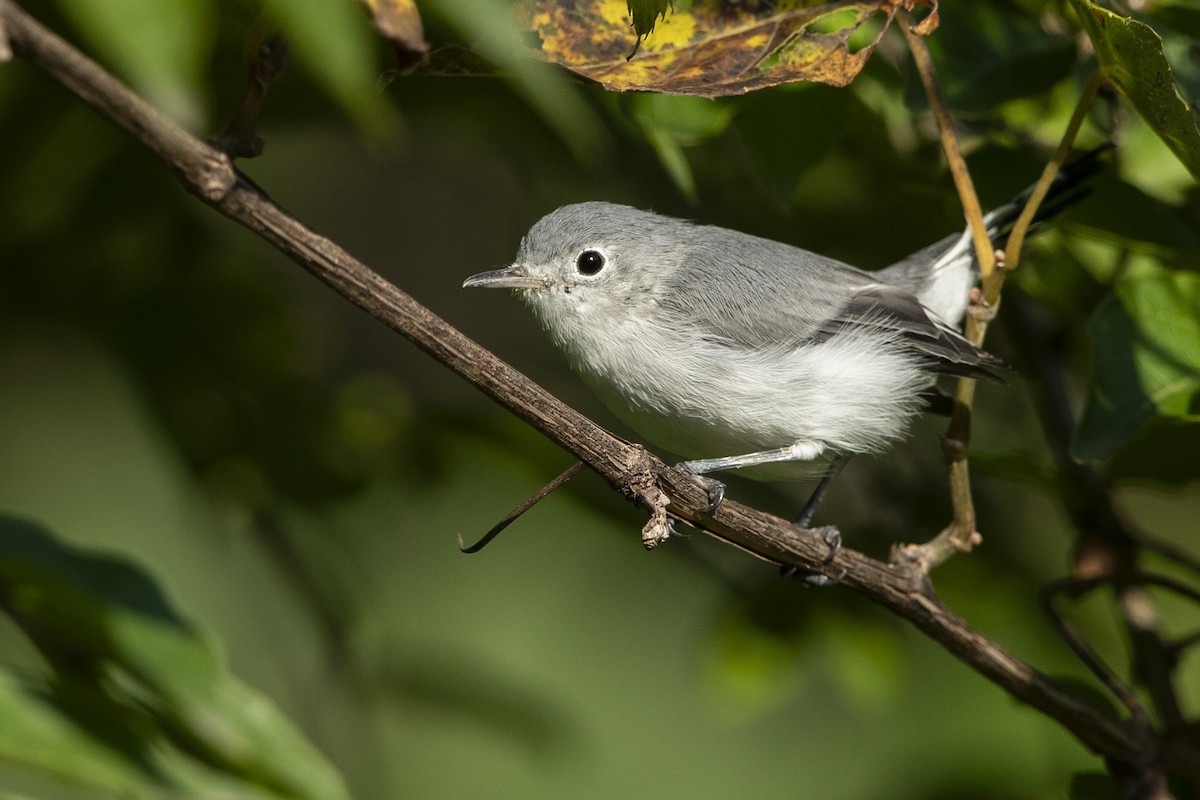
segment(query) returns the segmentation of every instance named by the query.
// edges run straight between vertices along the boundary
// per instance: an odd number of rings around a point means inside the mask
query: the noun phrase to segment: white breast
[[[825,449],[853,453],[878,451],[903,435],[920,406],[919,393],[933,383],[933,378],[890,341],[846,332],[817,345],[752,352],[709,340],[695,332],[667,330],[649,315],[636,320],[628,319],[606,327],[574,326],[569,335],[553,337],[592,389],[624,422],[651,442],[689,459],[733,456],[791,445],[797,442],[819,442]],[[813,470],[791,465],[784,472],[810,475]],[[781,477],[776,473],[750,477]]]

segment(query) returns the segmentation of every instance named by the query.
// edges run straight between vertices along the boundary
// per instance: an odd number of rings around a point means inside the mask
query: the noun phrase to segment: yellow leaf
[[[688,11],[680,7],[660,20],[633,57],[629,57],[637,42],[624,0],[526,0],[522,6],[524,26],[539,37],[541,57],[597,82],[611,91],[645,91],[713,97],[738,94],[787,82],[804,81],[843,86],[855,78],[898,10],[924,4],[932,9],[919,28],[924,35],[936,27],[936,0],[879,0],[819,3],[814,0],[783,0],[732,4],[725,0],[696,0]]]

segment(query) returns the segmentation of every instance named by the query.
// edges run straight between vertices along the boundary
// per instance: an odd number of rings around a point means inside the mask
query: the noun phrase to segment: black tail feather
[[[1105,167],[1107,155],[1114,147],[1110,142],[1085,152],[1068,162],[1059,170],[1033,219],[1031,230],[1056,216],[1091,193],[1091,188],[1083,184]],[[1035,187],[1030,186],[996,209],[988,213],[985,218],[989,235],[994,245],[999,248],[1004,247],[1015,223],[1031,196]]]

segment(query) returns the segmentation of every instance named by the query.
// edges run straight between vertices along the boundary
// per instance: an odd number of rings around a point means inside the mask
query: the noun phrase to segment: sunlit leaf
[[[525,26],[539,37],[542,58],[561,65],[614,91],[649,91],[710,97],[734,95],[788,82],[805,81],[845,86],[859,73],[900,6],[913,6],[916,0],[898,3],[884,1],[823,3],[807,0],[731,4],[725,0],[695,0],[690,9],[678,8],[661,20],[631,59],[630,20],[625,0],[529,0],[523,5]],[[932,12],[921,29],[927,33],[937,22]]]
[[[1091,38],[1104,77],[1120,92],[1170,148],[1194,176],[1200,179],[1200,116],[1181,94],[1163,50],[1163,41],[1156,32],[1144,23],[1118,15],[1087,0],[1072,0],[1082,23]]]
[[[1092,379],[1088,402],[1072,444],[1074,456],[1081,459],[1105,458],[1154,415],[1185,419],[1195,416],[1192,405],[1200,384],[1200,274],[1181,272],[1133,279],[1119,286],[1114,294],[1098,308],[1087,327],[1092,347]]]
[[[1200,99],[1200,61],[1195,50],[1196,42],[1200,40],[1200,6],[1187,0],[1180,3],[1165,2],[1159,1],[1152,8],[1151,22],[1154,29],[1162,38],[1164,54],[1172,67],[1174,80],[1184,98]]]
[[[228,673],[205,637],[178,616],[152,580],[131,564],[66,548],[41,528],[12,518],[0,517],[0,605],[35,645],[55,673],[47,697],[47,718],[37,722],[17,691],[0,692],[0,701],[26,714],[25,725],[64,750],[50,762],[35,738],[0,737],[0,759],[52,771],[73,782],[93,782],[92,771],[124,779],[119,758],[99,762],[93,746],[71,758],[72,733],[64,728],[68,719],[85,728],[115,755],[122,752],[150,784],[192,785],[199,780],[240,788],[237,797],[280,796],[318,800],[340,800],[348,796],[339,775],[270,702]]]

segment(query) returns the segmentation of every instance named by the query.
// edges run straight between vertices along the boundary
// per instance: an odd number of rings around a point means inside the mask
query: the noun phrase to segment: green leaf
[[[721,696],[728,702],[730,710],[742,715],[756,714],[779,708],[793,700],[801,685],[802,673],[796,668],[798,645],[796,639],[769,631],[742,616],[731,615],[722,621],[708,659],[708,676]]]
[[[377,41],[371,30],[369,21],[356,4],[342,0],[269,0],[268,6],[278,20],[297,58],[326,90],[362,127],[376,130],[388,121],[388,107],[381,101],[377,88],[376,49]]]
[[[1181,94],[1163,50],[1163,41],[1155,31],[1145,24],[1119,15],[1098,6],[1088,0],[1072,0],[1083,25],[1092,41],[1103,76],[1123,95],[1195,177],[1200,178],[1200,117]]]
[[[660,17],[665,19],[667,12],[673,5],[672,0],[627,0],[627,7],[630,14],[635,32],[640,40],[652,33],[656,23]]]
[[[53,672],[44,690],[46,707],[40,715],[33,701],[12,685],[0,686],[0,705],[18,712],[28,736],[0,735],[0,759],[51,772],[72,783],[120,782],[137,773],[145,785],[234,789],[238,797],[286,797],[339,800],[348,796],[340,776],[271,703],[227,672],[207,639],[176,614],[153,581],[131,564],[78,551],[61,545],[46,531],[30,523],[0,516],[0,605],[39,650]],[[83,734],[98,740],[87,747],[76,746]]]
[[[147,779],[143,771],[121,753],[106,745],[65,715],[46,698],[38,695],[5,671],[0,671],[0,717],[4,722],[0,727],[0,759],[48,774],[75,785],[97,792],[131,794],[145,788]]]
[[[950,110],[973,117],[993,115],[1001,104],[1020,99],[1027,100],[1050,91],[1070,72],[1076,60],[1076,43],[1068,36],[1048,31],[1037,17],[1013,14],[1011,8],[995,3],[965,3],[956,5],[953,12],[940,15],[938,33],[927,40],[937,65],[945,99]],[[925,108],[927,101],[919,81],[909,81],[906,90],[906,100],[912,108]]]
[[[1103,458],[1111,454],[1145,423],[1156,416],[1193,420],[1192,402],[1200,386],[1200,274],[1181,272],[1138,277],[1121,285],[1096,311],[1086,326],[1092,347],[1092,378],[1088,401],[1071,446],[1075,457],[1086,460]]]
[[[728,126],[733,116],[733,106],[697,98],[648,93],[630,97],[630,114],[640,126],[672,180],[683,194],[693,201],[697,199],[697,188],[684,150],[720,135]]]
[[[594,160],[610,143],[599,117],[585,101],[575,85],[566,81],[558,71],[529,58],[529,49],[519,19],[529,11],[519,4],[516,15],[509,0],[431,0],[421,8],[439,16],[462,36],[473,51],[495,66],[581,160]]]
[[[888,707],[904,689],[905,663],[903,642],[895,627],[870,618],[846,616],[838,621],[836,612],[831,615],[836,622],[821,621],[820,625],[822,629],[818,647],[822,653],[822,659],[836,685],[854,705],[865,710],[877,710]]]
[[[1200,7],[1187,0],[1176,5],[1169,2],[1156,3],[1151,17],[1155,31],[1162,37],[1164,53],[1173,68],[1175,82],[1184,96],[1190,98],[1200,98],[1200,60],[1194,54],[1195,43],[1200,39]]]
[[[203,98],[209,60],[215,37],[214,4],[207,0],[102,0],[56,0],[59,7],[102,58],[112,63],[149,102],[186,125],[194,127],[202,123],[204,110]]]

